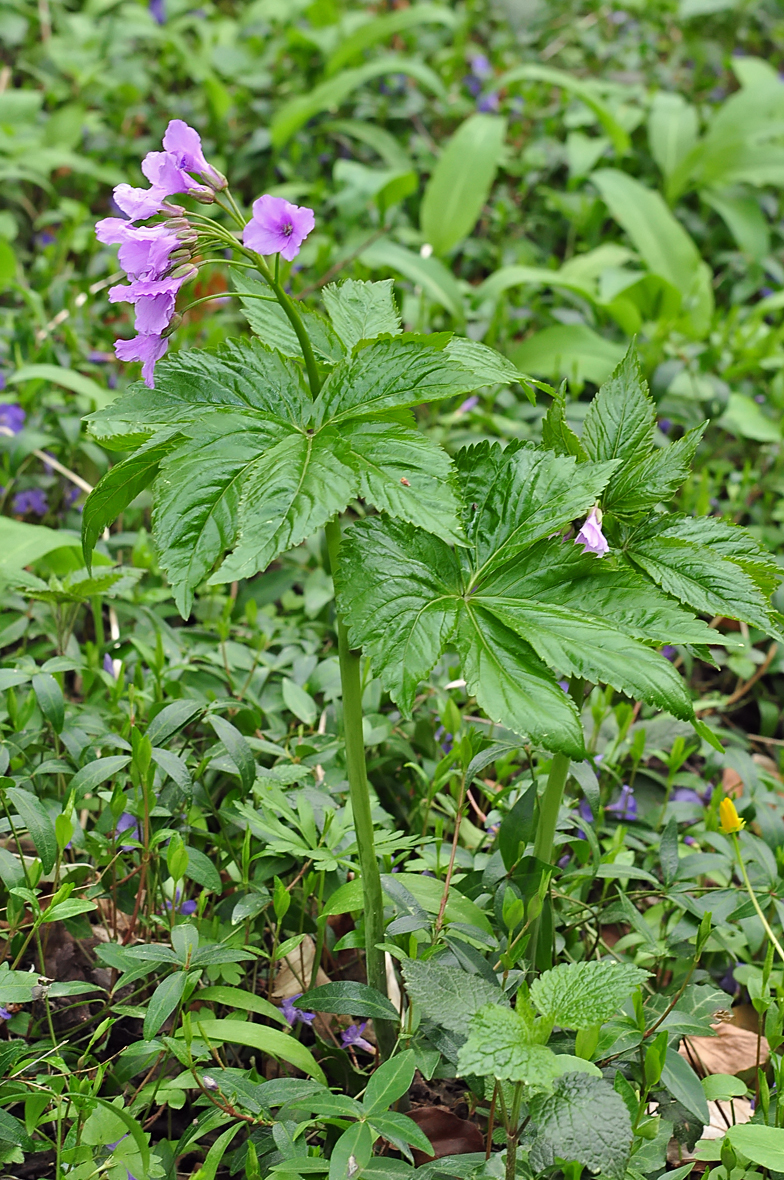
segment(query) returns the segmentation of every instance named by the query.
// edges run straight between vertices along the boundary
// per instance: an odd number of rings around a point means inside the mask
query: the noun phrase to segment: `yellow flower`
[[[719,805],[720,829],[724,834],[734,834],[745,828],[745,820],[740,818],[732,799],[728,798],[724,798]]]

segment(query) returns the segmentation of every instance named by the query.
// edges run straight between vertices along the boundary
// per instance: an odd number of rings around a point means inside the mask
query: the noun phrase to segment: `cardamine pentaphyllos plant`
[[[101,532],[148,484],[153,484],[153,531],[182,616],[188,617],[195,588],[251,576],[323,527],[336,586],[347,771],[364,889],[368,980],[385,992],[382,892],[374,846],[362,732],[360,652],[403,712],[410,714],[418,687],[447,645],[458,651],[469,690],[490,718],[554,754],[538,813],[533,852],[548,863],[570,760],[586,757],[581,712],[586,682],[602,684],[689,721],[708,742],[717,740],[695,717],[687,686],[658,648],[676,643],[707,659],[710,645],[727,641],[698,616],[727,616],[780,636],[780,622],[768,600],[778,581],[777,569],[750,533],[716,519],[669,513],[664,509],[688,474],[702,427],[663,448],[654,447],[655,412],[632,349],[590,405],[580,439],[567,426],[563,396],[555,393],[543,424],[542,445],[480,443],[451,456],[418,429],[410,408],[496,384],[535,385],[497,352],[448,333],[421,335],[402,332],[390,280],[374,283],[349,280],[322,290],[328,320],[291,297],[280,282],[280,259],[291,262],[315,222],[313,213],[267,194],[258,198],[247,221],[223,177],[205,161],[197,133],[178,119],[169,124],[162,153],[149,153],[142,166],[151,188],[117,187],[115,201],[131,220],[100,221],[97,234],[120,245],[119,259],[133,281],[110,296],[135,302],[138,336],[116,344],[120,357],[141,359],[145,380],[87,421],[104,446],[132,453],[107,473],[84,506],[83,541],[87,560]],[[154,370],[168,345],[178,290],[201,266],[210,247],[226,248],[261,280],[233,271],[235,286],[261,338],[232,340],[215,350],[176,353]],[[181,192],[211,206],[236,227],[170,203]],[[340,515],[358,497],[377,512],[341,532]]]

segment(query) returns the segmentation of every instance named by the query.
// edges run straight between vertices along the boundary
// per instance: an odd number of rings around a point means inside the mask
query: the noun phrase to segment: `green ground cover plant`
[[[782,121],[781,6],[702,0],[636,5],[499,3],[365,7],[331,4],[16,1],[0,5],[0,463],[0,645],[0,1165],[7,1176],[126,1180],[234,1177],[614,1178],[761,1177],[784,1173],[784,1032],[781,533]]]

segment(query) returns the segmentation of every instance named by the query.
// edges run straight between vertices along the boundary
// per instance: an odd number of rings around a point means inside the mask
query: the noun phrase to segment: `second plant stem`
[[[376,853],[364,748],[360,653],[351,649],[346,626],[338,614],[337,624],[339,661],[342,687],[344,736],[347,774],[362,877],[365,936],[366,966],[368,984],[387,995],[384,951],[378,947],[384,941],[384,913],[381,881]],[[338,567],[342,528],[336,519],[326,525],[326,537],[333,577]],[[394,1041],[392,1026],[388,1022],[376,1021],[375,1026],[381,1057],[389,1056]]]

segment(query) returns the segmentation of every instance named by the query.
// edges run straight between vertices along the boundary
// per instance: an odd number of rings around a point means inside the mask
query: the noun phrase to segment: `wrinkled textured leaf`
[[[588,456],[595,461],[621,459],[626,463],[637,463],[647,456],[652,447],[655,424],[654,405],[647,393],[647,388],[636,353],[631,346],[625,356],[590,404],[584,423],[581,442]]]
[[[531,986],[531,1000],[539,1011],[561,1027],[577,1030],[601,1024],[610,1019],[621,1005],[648,978],[648,972],[629,964],[592,960],[557,967],[544,973]]]
[[[394,299],[394,281],[390,279],[377,282],[366,282],[350,279],[338,284],[330,284],[323,288],[322,296],[334,329],[349,351],[360,341],[372,339],[383,334],[397,335],[401,332],[400,319]]]
[[[537,1172],[553,1165],[557,1159],[579,1162],[594,1173],[600,1172],[612,1180],[622,1180],[628,1164],[633,1137],[630,1115],[620,1095],[603,1079],[576,1074],[568,1074],[554,1082],[552,1095],[534,1095],[529,1105],[530,1113],[539,1133],[530,1152],[531,1167]]]
[[[403,972],[409,996],[421,1009],[424,1016],[445,1028],[458,1033],[465,1033],[470,1019],[484,1006],[491,1003],[506,1007],[508,1002],[503,996],[500,987],[495,987],[483,977],[440,963],[436,960],[409,960],[403,963]]]
[[[595,1065],[566,1054],[557,1055],[546,1046],[532,1042],[531,1029],[515,1010],[491,1004],[481,1009],[471,1020],[468,1031],[468,1039],[460,1049],[458,1057],[458,1075],[493,1076],[502,1080],[521,1081],[531,1086],[549,1089],[554,1079],[569,1071],[580,1071],[600,1078],[600,1072]]]

